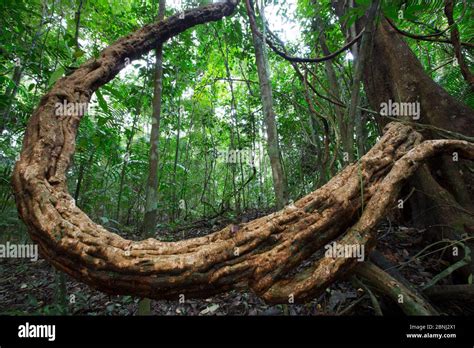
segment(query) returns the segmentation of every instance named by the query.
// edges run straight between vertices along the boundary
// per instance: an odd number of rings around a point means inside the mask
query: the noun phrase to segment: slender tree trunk
[[[161,109],[162,87],[162,76],[163,78],[162,63],[163,57],[162,44],[159,44],[156,50],[156,56],[154,78],[154,88],[152,118],[152,125],[150,137],[149,172],[146,189],[145,217],[144,222],[144,234],[147,236],[153,235],[155,229],[157,214],[157,200],[158,176],[159,154],[159,139],[160,131]],[[164,19],[165,5],[165,0],[160,0],[159,5],[158,21]]]
[[[180,145],[180,134],[182,111],[180,104],[180,98],[178,102],[177,121],[177,131],[175,145],[175,152],[173,168],[173,183],[172,187],[173,193],[172,212],[171,216],[172,214],[173,223],[176,219],[178,214],[176,208],[178,204],[177,199],[177,188],[176,190],[177,182],[177,167],[179,160],[180,153],[179,149]]]
[[[156,49],[155,71],[154,78],[154,92],[152,104],[152,125],[150,137],[149,172],[146,188],[145,216],[144,221],[144,235],[148,237],[152,236],[155,230],[157,216],[158,194],[158,176],[159,154],[159,141],[161,113],[162,86],[163,70],[162,66],[163,60],[163,46],[160,42]],[[139,304],[138,315],[151,315],[151,303],[150,299],[142,299]],[[166,2],[165,0],[160,0],[157,20],[160,21],[164,19]]]
[[[137,105],[134,116],[132,124],[132,129],[127,139],[126,147],[125,152],[125,157],[122,165],[120,177],[119,188],[117,201],[116,214],[116,221],[120,221],[120,214],[122,197],[123,191],[123,187],[125,182],[125,178],[126,172],[128,165],[130,153],[130,148],[135,134],[136,126],[137,121],[138,123],[138,118],[141,112],[141,108],[140,105]],[[140,100],[137,102],[140,103]]]
[[[348,159],[343,162],[347,165],[354,159],[353,138],[353,129],[347,120],[344,107],[335,104],[334,108],[336,117],[336,121],[338,125],[343,154],[344,153],[348,155],[342,157]],[[336,101],[341,101],[341,89],[338,82],[337,77],[332,60],[326,60],[324,63],[327,78],[332,96]],[[318,40],[324,55],[328,55],[331,53],[326,42],[326,37],[323,28],[323,24],[321,19],[318,15],[315,19],[316,21],[316,28],[319,33],[319,38]]]
[[[355,69],[351,91],[351,96],[350,105],[348,109],[348,119],[353,121],[355,125],[356,135],[356,140],[358,152],[358,158],[360,158],[364,153],[363,133],[364,134],[361,116],[361,112],[356,109],[359,104],[360,89],[363,75],[363,70],[366,63],[366,58],[370,53],[372,37],[373,37],[376,17],[379,5],[379,0],[374,0],[369,9],[364,33],[362,37],[362,41],[355,63]]]
[[[77,205],[79,198],[81,187],[84,177],[85,168],[86,164],[82,162],[79,170],[77,182],[74,194],[74,198]],[[87,166],[90,167],[93,161],[94,155],[94,148],[91,153],[87,162]]]
[[[76,61],[78,56],[77,55],[80,49],[79,38],[80,25],[81,17],[81,12],[83,5],[84,0],[78,0],[78,5],[77,10],[75,13],[75,23],[76,21],[74,40],[76,48],[76,51],[74,55],[73,62],[74,64]]]
[[[13,83],[11,87],[8,87],[5,93],[6,97],[6,103],[0,110],[0,136],[10,120],[10,115],[12,107],[15,102],[15,98],[18,91],[23,73],[26,67],[26,58],[30,58],[36,46],[38,40],[42,34],[41,32],[46,21],[47,6],[45,0],[42,4],[42,10],[41,19],[37,29],[32,39],[31,44],[23,60],[20,59],[20,57],[16,57],[15,63],[15,67],[13,72],[12,81]]]
[[[191,165],[189,160],[192,154],[191,148],[191,134],[193,130],[194,120],[194,104],[191,115],[191,118],[186,144],[184,147],[185,156],[184,163],[184,169],[185,167],[184,176],[182,183],[181,190],[179,195],[178,208],[178,218],[180,218],[181,211],[184,210],[184,215],[183,220],[187,220],[188,216],[188,204],[186,200],[187,186],[188,174],[190,170],[190,165]]]
[[[445,7],[444,11],[448,21],[448,24],[453,27],[450,30],[450,37],[454,47],[455,55],[463,77],[470,86],[473,91],[474,89],[474,76],[471,72],[467,63],[463,56],[461,48],[459,31],[453,17],[454,8],[455,4],[455,0],[445,0]]]
[[[282,163],[281,158],[275,114],[273,108],[273,101],[271,84],[269,74],[268,62],[262,39],[258,36],[255,18],[253,10],[251,6],[250,0],[246,0],[246,4],[250,20],[258,74],[259,78],[262,103],[267,136],[267,150],[270,160],[272,170],[273,184],[277,207],[282,208],[288,200],[287,182]]]
[[[356,121],[354,116],[351,117],[349,110],[345,110],[344,115],[344,119],[345,135],[341,133],[342,139],[342,144],[344,151],[343,157],[345,163],[349,162],[349,163],[353,162],[355,158],[354,143],[354,136],[355,134],[354,129],[356,125]],[[332,0],[332,5],[339,17],[341,17],[347,10],[355,7],[354,0],[341,1],[337,0]],[[346,21],[341,22],[341,30],[345,33],[347,42],[349,42],[357,36],[357,28],[355,23],[348,25]],[[355,67],[355,63],[359,60],[359,53],[360,49],[358,44],[353,44],[350,49],[353,59],[353,67]],[[355,94],[351,92],[351,99],[353,94],[355,98]],[[351,113],[355,115],[355,111]],[[351,85],[354,86],[354,81]]]

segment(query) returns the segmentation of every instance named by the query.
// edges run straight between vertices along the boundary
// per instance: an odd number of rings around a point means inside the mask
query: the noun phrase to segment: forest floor
[[[66,276],[66,301],[58,301],[58,273],[44,259],[40,258],[35,262],[25,259],[0,259],[0,314],[13,315],[50,315],[59,314],[82,315],[136,315],[139,299],[128,296],[110,296]],[[374,311],[370,298],[362,289],[357,287],[349,280],[334,283],[325,293],[307,304],[268,305],[251,292],[232,291],[205,299],[186,299],[184,304],[177,301],[152,301],[152,314],[157,315],[373,315]],[[423,230],[402,226],[394,226],[387,220],[378,227],[378,240],[377,248],[389,261],[398,266],[400,272],[413,284],[417,286],[423,285],[447,266],[440,258],[438,253],[419,258],[412,258],[428,244],[422,238]],[[190,238],[210,233],[226,225],[229,221],[223,220],[212,226],[188,229],[174,234],[175,239]],[[383,312],[389,314],[402,314],[397,306],[389,301],[380,301]],[[462,314],[464,309],[452,304],[441,309],[443,313]],[[243,216],[243,220],[249,220],[268,213],[255,211]],[[168,240],[173,239],[173,233],[162,231],[159,239]],[[127,238],[138,239],[138,236],[126,235]]]

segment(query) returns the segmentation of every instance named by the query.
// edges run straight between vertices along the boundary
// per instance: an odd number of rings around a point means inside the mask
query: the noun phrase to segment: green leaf
[[[359,7],[349,9],[345,15],[343,17],[347,18],[346,26],[351,26],[356,20],[360,18],[365,14],[366,10],[367,7],[364,5],[362,5]]]
[[[48,86],[51,86],[59,79],[64,75],[65,70],[63,67],[59,67],[55,72],[53,72],[49,79],[48,84]]]
[[[79,58],[83,56],[84,54],[84,52],[82,50],[78,49],[76,49],[73,54],[74,57]]]
[[[384,5],[386,6],[382,6],[383,10],[383,13],[388,17],[393,20],[397,20],[398,18],[398,11],[399,9],[397,5],[398,4],[388,3]]]
[[[106,86],[100,87],[105,90],[115,97],[117,100],[121,100],[123,99],[125,95],[122,95],[119,90],[118,90],[111,86],[108,85],[104,85]]]
[[[97,100],[98,98],[98,103],[101,108],[105,113],[109,113],[109,110],[108,105],[104,98],[102,94],[98,89],[96,92]]]

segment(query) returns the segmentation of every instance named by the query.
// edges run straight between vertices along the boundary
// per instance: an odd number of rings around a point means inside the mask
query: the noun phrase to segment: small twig
[[[369,288],[369,287],[364,284],[364,282],[363,282],[356,277],[354,275],[353,279],[356,285],[359,286],[364,289],[369,296],[371,300],[375,313],[376,316],[383,316],[383,312],[382,311],[379,303],[377,299],[373,293]]]
[[[434,251],[424,254],[422,253],[431,247],[438,244],[441,244],[449,242],[451,240],[442,240],[431,244],[424,248],[407,261],[400,264],[400,266],[396,266],[400,269],[404,268],[406,265],[414,261],[415,259],[420,258],[420,259],[427,256],[443,250],[448,248],[453,245],[454,245],[458,242],[463,242],[474,238],[474,237],[470,237],[459,240],[460,241],[455,241],[444,247],[436,249]]]
[[[348,312],[363,300],[369,295],[365,294],[361,296],[361,297],[354,301],[348,306],[338,313],[336,314],[340,316],[347,314],[346,313]]]
[[[422,290],[425,290],[431,287],[437,283],[437,282],[446,277],[452,273],[456,270],[460,268],[470,264],[471,259],[470,254],[470,248],[466,247],[464,243],[456,243],[454,244],[459,244],[463,247],[464,251],[464,258],[458,261],[447,268],[441,272],[437,275],[422,288]]]

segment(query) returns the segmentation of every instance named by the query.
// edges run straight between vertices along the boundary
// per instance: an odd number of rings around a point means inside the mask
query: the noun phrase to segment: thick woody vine
[[[127,240],[95,223],[77,207],[66,186],[66,172],[75,149],[75,138],[82,115],[65,116],[54,113],[57,103],[88,103],[94,92],[116,76],[126,63],[138,58],[166,40],[196,25],[218,20],[233,13],[238,2],[228,1],[191,10],[145,27],[119,40],[104,50],[98,58],[89,60],[70,75],[60,79],[42,99],[29,121],[20,158],[15,167],[13,180],[18,210],[29,231],[32,240],[37,243],[43,256],[58,269],[95,288],[111,294],[126,294],[157,299],[178,299],[181,294],[190,297],[208,296],[231,289],[250,289],[268,302],[287,303],[290,298],[296,302],[307,301],[324,291],[329,285],[360,265],[356,258],[326,256],[323,251],[325,246],[333,242],[343,245],[358,245],[364,247],[365,259],[377,240],[374,229],[387,212],[395,207],[401,185],[429,158],[444,153],[456,153],[461,158],[474,159],[474,144],[461,140],[435,140],[423,141],[421,135],[408,126],[400,123],[391,123],[386,126],[384,135],[374,147],[357,162],[349,165],[322,187],[275,213],[243,224],[237,230],[230,226],[207,236],[176,242],[163,242],[152,238],[141,241]],[[302,269],[301,264],[311,257],[313,261],[310,266]]]

